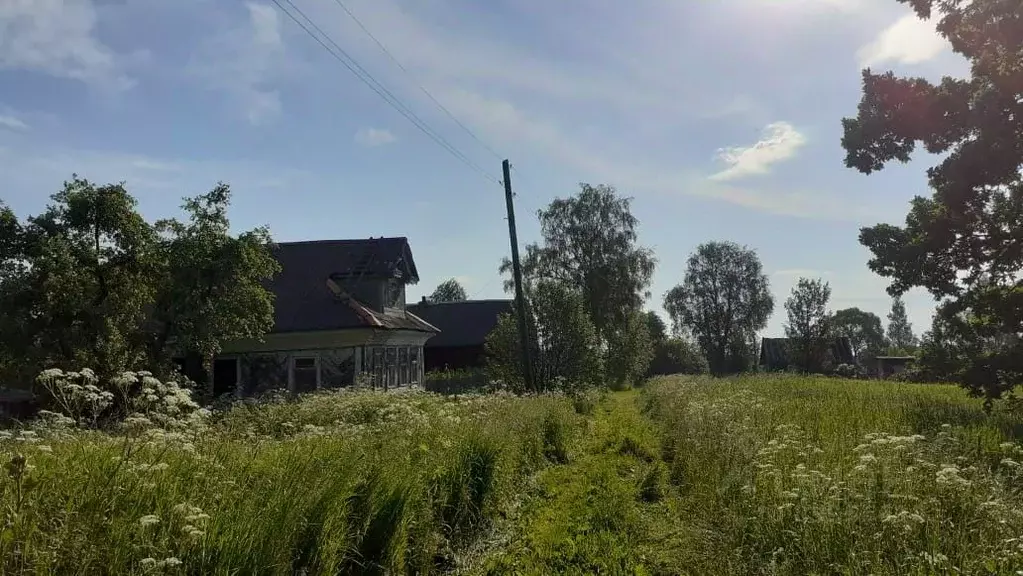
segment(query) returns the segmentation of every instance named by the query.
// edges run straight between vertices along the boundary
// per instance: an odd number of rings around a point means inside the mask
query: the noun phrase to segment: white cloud
[[[690,195],[722,201],[762,212],[788,216],[849,221],[873,221],[877,216],[876,210],[865,204],[851,205],[848,200],[826,191],[794,189],[788,186],[783,190],[740,187],[718,180],[710,180],[700,171],[653,165],[637,159],[624,148],[614,147],[602,140],[579,138],[552,121],[535,116],[507,101],[464,90],[439,93],[451,109],[481,131],[484,137],[496,141],[499,147],[515,143],[522,144],[559,160],[584,174],[586,179],[613,183],[634,193],[648,193],[664,195]],[[790,136],[789,140],[798,140],[801,136]]]
[[[903,16],[884,30],[871,42],[860,49],[857,54],[861,67],[869,67],[887,63],[910,64],[917,64],[934,59],[951,46],[934,28],[941,17],[936,14],[928,20],[922,20],[914,12]]]
[[[279,90],[274,86],[285,67],[285,46],[281,35],[279,14],[272,5],[250,2],[246,4],[248,18],[244,24],[225,31],[201,45],[195,53],[189,66],[191,71],[206,82],[209,87],[225,93],[240,106],[243,113],[249,122],[254,125],[266,123],[280,115],[282,108]]]
[[[719,151],[718,158],[727,164],[728,168],[711,176],[710,180],[725,181],[767,173],[772,165],[792,158],[806,143],[806,137],[787,122],[775,122],[765,128],[763,138],[751,146],[745,147],[731,147]]]
[[[54,76],[79,80],[114,91],[129,88],[134,82],[124,74],[120,57],[96,37],[97,14],[90,0],[2,0],[0,4],[0,69],[14,69],[40,72]]]
[[[377,147],[395,142],[397,139],[393,133],[386,129],[371,128],[360,129],[355,135],[355,142],[364,147]]]
[[[29,129],[28,125],[13,115],[8,115],[0,114],[0,129],[6,128],[7,129],[23,131]]]

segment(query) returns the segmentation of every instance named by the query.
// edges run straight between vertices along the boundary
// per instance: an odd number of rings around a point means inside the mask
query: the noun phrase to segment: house
[[[906,370],[910,365],[916,361],[916,358],[912,356],[879,356],[875,358],[876,364],[876,375],[880,378],[886,378],[892,375],[900,373]]]
[[[789,367],[788,348],[790,338],[762,338],[759,364],[763,369],[771,371],[785,370]],[[829,340],[829,361],[836,366],[840,364],[856,364],[855,356],[849,337],[837,337]]]
[[[426,342],[424,350],[425,356],[424,366],[427,371],[432,370],[470,368],[482,366],[484,362],[484,344],[487,336],[497,324],[500,313],[512,313],[512,301],[499,299],[432,303],[424,297],[420,303],[408,307],[409,311],[439,329],[439,333]]]
[[[212,391],[214,396],[229,393],[250,395],[277,388],[297,392],[351,385],[359,374],[369,375],[375,387],[389,388],[420,383],[423,377],[423,345],[439,330],[405,308],[406,285],[418,282],[419,277],[407,238],[397,237],[356,240],[333,240],[278,243],[273,249],[282,271],[267,284],[274,297],[274,327],[261,341],[249,340],[227,343],[213,364]]]

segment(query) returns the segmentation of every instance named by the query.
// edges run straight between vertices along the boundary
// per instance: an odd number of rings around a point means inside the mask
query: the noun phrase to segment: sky
[[[540,239],[536,212],[555,198],[573,195],[582,183],[611,185],[632,199],[642,244],[654,249],[658,263],[647,307],[662,312],[663,294],[683,279],[687,256],[702,242],[728,239],[758,251],[777,304],[764,336],[783,335],[784,302],[799,276],[823,278],[832,288],[831,309],[859,306],[884,318],[890,308],[886,280],[868,270],[869,252],[857,242],[859,228],[881,222],[902,223],[913,195],[928,195],[925,171],[938,160],[922,152],[911,161],[868,176],[844,167],[840,119],[857,113],[863,67],[928,78],[965,75],[969,67],[927,23],[897,0],[708,0],[697,2],[582,0],[280,0],[309,30],[322,29],[322,46],[271,1],[211,0],[0,0],[0,197],[22,217],[39,213],[72,173],[99,183],[124,182],[149,219],[180,215],[181,198],[208,192],[219,180],[232,185],[232,227],[239,231],[266,224],[277,241],[408,236],[422,281],[407,292],[416,301],[446,278],[458,278],[472,298],[505,298],[497,267],[510,252],[500,162],[510,158],[520,244]],[[904,297],[916,333],[928,329],[935,301],[918,289]],[[339,48],[378,85],[375,92],[345,66]]]

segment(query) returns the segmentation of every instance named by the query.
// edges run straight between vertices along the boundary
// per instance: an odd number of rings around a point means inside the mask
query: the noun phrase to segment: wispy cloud
[[[393,133],[386,129],[371,128],[362,128],[356,133],[354,138],[356,143],[365,147],[376,147],[394,143],[397,139]]]
[[[922,20],[914,12],[903,16],[886,28],[871,42],[860,49],[857,53],[861,66],[867,67],[890,63],[903,64],[917,64],[931,60],[943,53],[950,45],[936,30],[936,24],[941,17],[936,13],[930,20]]]
[[[285,66],[285,45],[281,36],[279,15],[273,5],[250,2],[245,4],[247,11],[247,19],[243,24],[224,31],[199,47],[191,61],[190,70],[205,81],[209,87],[227,94],[242,110],[248,121],[254,125],[266,123],[276,118],[282,111],[280,94],[275,84]]]
[[[6,0],[0,3],[0,68],[26,70],[83,81],[108,90],[123,90],[133,85],[133,81],[124,73],[120,56],[99,40],[96,34],[97,14],[90,0]]]
[[[729,166],[726,169],[711,176],[711,180],[722,181],[732,180],[754,175],[766,174],[772,165],[792,158],[806,143],[806,137],[787,122],[775,122],[766,127],[762,138],[753,145],[744,147],[731,147],[719,151],[718,158]]]
[[[23,121],[12,115],[8,115],[0,114],[0,129],[4,128],[13,130],[24,131],[29,129],[29,126]]]

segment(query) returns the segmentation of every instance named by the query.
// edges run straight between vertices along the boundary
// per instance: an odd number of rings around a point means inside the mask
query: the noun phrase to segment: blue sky
[[[924,22],[896,0],[709,0],[702,2],[579,0],[344,0],[346,5],[410,72],[401,71],[333,0],[292,0],[324,31],[431,127],[497,180],[503,156],[512,159],[521,242],[535,241],[539,232],[534,212],[555,197],[574,194],[580,182],[611,184],[633,198],[643,243],[655,249],[659,263],[648,307],[661,311],[662,294],[682,279],[686,258],[696,245],[707,240],[732,240],[756,248],[769,274],[778,305],[765,335],[782,334],[783,302],[799,275],[818,276],[832,283],[832,309],[857,306],[884,316],[890,307],[885,280],[867,270],[868,252],[857,243],[858,227],[879,222],[901,223],[913,194],[926,194],[925,170],[935,159],[924,156],[867,177],[843,166],[840,118],[855,114],[863,66],[932,78],[966,73],[966,63]],[[445,278],[459,277],[473,298],[502,297],[497,263],[509,252],[502,189],[439,147],[356,78],[271,3],[207,0],[4,0],[0,5],[0,195],[21,216],[37,213],[73,172],[97,182],[125,181],[149,218],[176,215],[181,197],[202,193],[222,179],[234,189],[233,225],[240,229],[266,224],[279,241],[399,235],[409,236],[422,280],[408,295],[416,300]],[[905,298],[917,334],[929,326],[934,301],[916,290]],[[494,156],[430,101],[421,85],[494,151]]]

